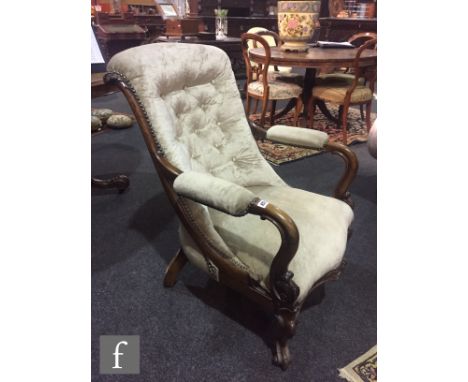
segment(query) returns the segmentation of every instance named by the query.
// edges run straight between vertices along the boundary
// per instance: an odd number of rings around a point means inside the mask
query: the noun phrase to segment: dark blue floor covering
[[[268,318],[259,313],[248,301],[209,279],[205,274],[189,264],[183,271],[175,288],[169,289],[162,288],[162,278],[167,264],[178,249],[177,220],[165,196],[137,126],[126,130],[105,132],[92,137],[92,173],[103,177],[121,173],[130,176],[131,187],[121,195],[114,191],[92,190],[92,381],[342,381],[338,376],[337,368],[344,366],[376,344],[376,160],[369,155],[365,144],[352,145],[361,162],[359,172],[351,190],[356,205],[353,233],[345,256],[348,264],[340,280],[327,285],[326,296],[320,305],[306,307],[300,316],[296,335],[290,343],[293,361],[286,373],[271,365],[271,353],[265,343]],[[291,186],[330,195],[343,167],[340,158],[327,153],[274,168]],[[99,336],[105,334],[136,334],[141,336],[141,374],[137,376],[99,376]],[[108,107],[120,111],[130,111],[120,93],[92,101],[94,107]]]

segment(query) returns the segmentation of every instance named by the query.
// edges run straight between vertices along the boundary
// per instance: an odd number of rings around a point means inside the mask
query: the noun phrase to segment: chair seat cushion
[[[299,300],[304,300],[311,288],[323,275],[339,266],[342,260],[346,247],[348,228],[353,219],[353,212],[347,204],[339,200],[287,186],[256,186],[247,188],[259,197],[272,203],[290,215],[297,225],[300,237],[298,250],[288,269],[294,273],[294,280],[300,289]],[[234,217],[215,210],[210,210],[210,214],[216,230],[233,252],[267,288],[270,265],[281,244],[281,239],[278,230],[270,222],[262,220],[257,216],[251,215],[240,217]]]
[[[273,80],[275,81],[267,81],[270,89],[269,94],[269,99],[278,100],[295,98],[299,97],[302,92],[302,88],[298,85],[290,82],[279,81]],[[248,86],[248,93],[261,97],[263,96],[264,88],[263,83],[259,81],[253,81]]]
[[[323,86],[331,83],[337,86],[341,85],[342,86],[351,86],[355,78],[354,74],[343,73],[335,72],[337,73],[325,74],[317,76],[315,83],[318,86]],[[361,76],[358,80],[358,85],[365,85],[365,78]]]
[[[350,85],[341,86],[341,84],[337,85],[333,83],[330,83],[322,86],[320,85],[314,87],[312,91],[313,96],[327,102],[342,104],[344,101],[346,93],[350,87]],[[354,90],[351,95],[350,103],[357,103],[366,102],[372,100],[373,94],[370,88],[366,86],[358,85]]]

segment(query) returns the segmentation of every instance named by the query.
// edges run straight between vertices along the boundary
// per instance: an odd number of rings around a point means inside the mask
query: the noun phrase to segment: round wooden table
[[[304,105],[307,105],[315,82],[316,69],[331,69],[339,67],[353,67],[357,49],[342,49],[311,47],[308,52],[302,53],[285,52],[277,47],[271,47],[271,54],[270,65],[305,68],[306,70],[303,87],[303,97]],[[363,67],[376,65],[377,57],[377,51],[368,49],[362,52],[359,62],[359,66]],[[265,64],[266,58],[264,48],[253,48],[249,50],[249,56],[252,61],[261,64]],[[336,121],[336,119],[331,115],[323,102],[319,102],[318,105],[322,112],[331,120]],[[293,99],[274,119],[283,116],[291,110],[295,104]],[[304,111],[305,118],[307,118],[307,109],[305,106]]]

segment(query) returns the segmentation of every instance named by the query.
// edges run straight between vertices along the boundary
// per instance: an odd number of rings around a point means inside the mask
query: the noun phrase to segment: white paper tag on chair
[[[258,207],[265,208],[268,206],[269,202],[265,200],[260,200],[257,204]]]

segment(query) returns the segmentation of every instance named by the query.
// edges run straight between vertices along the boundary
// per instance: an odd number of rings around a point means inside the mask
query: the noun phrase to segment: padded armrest
[[[252,192],[240,186],[226,180],[221,179],[206,173],[190,171],[181,174],[176,178],[173,185],[176,193],[184,197],[203,204],[234,216],[242,216],[246,214],[250,204],[256,197]]]
[[[281,143],[318,149],[322,149],[327,144],[329,139],[328,134],[321,131],[311,129],[282,125],[275,125],[266,131],[266,139]]]

